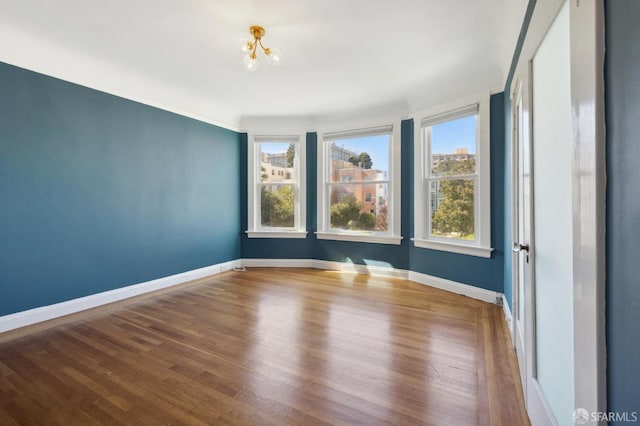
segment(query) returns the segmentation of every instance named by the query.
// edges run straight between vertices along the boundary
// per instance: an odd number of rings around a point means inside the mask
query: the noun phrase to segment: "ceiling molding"
[[[153,1],[84,3],[71,0],[6,0],[0,20],[0,39],[12,42],[0,44],[0,61],[239,132],[257,117],[285,121],[294,118],[293,127],[318,128],[329,124],[338,126],[373,117],[409,117],[412,112],[426,109],[469,94],[503,87],[526,6],[527,0],[453,0],[446,2],[435,0],[396,2],[377,0],[302,2],[293,7],[288,0],[274,0],[268,4],[254,0],[222,0],[215,2],[157,0]],[[263,61],[255,73],[242,70],[238,39],[248,36],[248,29],[253,23],[265,26],[264,44],[282,49],[283,61],[277,68]]]

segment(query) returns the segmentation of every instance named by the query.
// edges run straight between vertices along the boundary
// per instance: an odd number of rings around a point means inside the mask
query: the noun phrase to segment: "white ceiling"
[[[0,0],[0,60],[9,63],[235,129],[245,117],[314,117],[332,115],[362,115],[370,111],[390,111],[404,115],[461,97],[503,88],[528,0],[122,0]],[[265,26],[264,45],[282,49],[283,62],[275,68],[262,59],[259,71],[250,74],[242,69],[238,40],[249,36],[248,27],[254,24]]]

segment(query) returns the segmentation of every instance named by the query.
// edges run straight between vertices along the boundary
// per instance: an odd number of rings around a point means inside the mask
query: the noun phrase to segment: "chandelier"
[[[245,39],[241,40],[241,51],[246,54],[244,57],[242,62],[244,69],[250,72],[257,70],[259,64],[256,53],[258,46],[262,49],[268,62],[273,65],[278,65],[281,60],[282,54],[280,50],[276,48],[265,48],[262,44],[261,40],[265,33],[264,28],[259,26],[251,26],[249,30],[250,34],[253,36],[253,40]]]

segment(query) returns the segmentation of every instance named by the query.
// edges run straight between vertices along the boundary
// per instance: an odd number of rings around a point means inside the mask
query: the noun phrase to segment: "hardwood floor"
[[[56,327],[0,343],[0,425],[60,424],[197,425],[325,424],[464,425],[528,425],[515,360],[500,307],[403,280],[308,269],[251,269],[246,272],[228,272],[150,297],[86,314]]]

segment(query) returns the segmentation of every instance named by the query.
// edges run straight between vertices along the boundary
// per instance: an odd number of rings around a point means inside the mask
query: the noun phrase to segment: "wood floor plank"
[[[0,335],[0,424],[134,424],[325,425],[330,424],[475,425],[530,425],[524,409],[517,364],[500,307],[404,280],[308,269],[251,268],[248,272],[229,272],[87,313],[75,315],[49,329],[35,326],[31,334],[23,330],[12,338]]]

